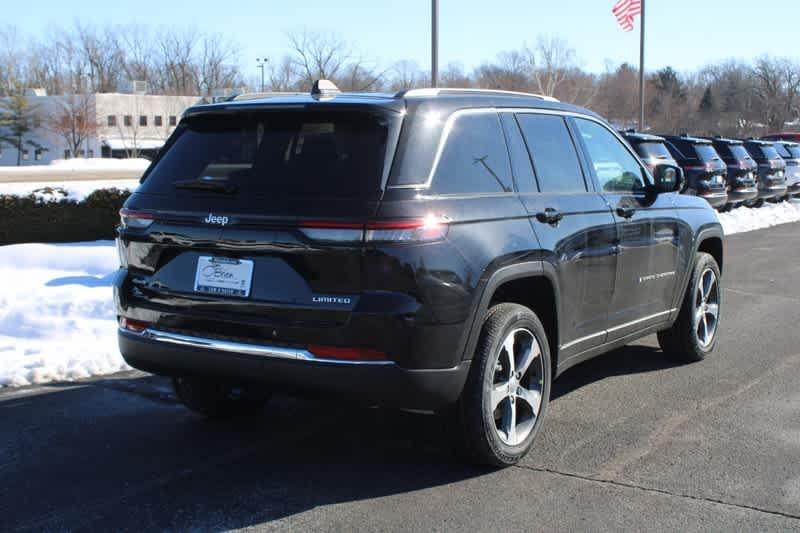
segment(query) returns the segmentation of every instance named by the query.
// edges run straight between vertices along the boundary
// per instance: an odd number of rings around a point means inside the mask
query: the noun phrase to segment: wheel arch
[[[472,319],[468,338],[462,359],[470,359],[475,350],[481,331],[483,320],[489,308],[498,303],[516,303],[529,308],[537,314],[545,329],[550,350],[552,372],[558,367],[559,324],[560,308],[558,279],[554,267],[543,261],[532,261],[507,266],[499,269],[490,276],[484,287]]]

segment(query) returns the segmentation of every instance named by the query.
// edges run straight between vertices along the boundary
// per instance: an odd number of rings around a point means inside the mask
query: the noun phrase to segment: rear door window
[[[454,120],[436,168],[431,188],[433,193],[442,194],[504,193],[513,191],[510,163],[504,135],[497,112],[465,113]]]
[[[270,112],[215,115],[201,115],[185,120],[176,132],[167,151],[151,170],[138,191],[142,193],[170,194],[179,188],[187,193],[207,193],[216,185],[230,193],[246,198],[252,196],[337,197],[355,197],[376,194],[380,190],[389,131],[392,121],[391,117],[368,113],[274,111]]]
[[[517,118],[532,160],[535,174],[541,192],[550,193],[562,193],[585,192],[587,189],[575,146],[563,117],[554,115],[536,114],[519,114]]]

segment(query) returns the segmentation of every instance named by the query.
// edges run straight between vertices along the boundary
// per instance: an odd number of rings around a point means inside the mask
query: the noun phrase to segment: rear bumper
[[[713,207],[720,207],[725,205],[728,201],[728,194],[725,192],[716,192],[712,193],[702,193],[697,195],[704,199]]]
[[[759,188],[758,199],[768,199],[777,197],[785,195],[787,191],[787,188],[785,184],[777,185]]]
[[[461,393],[469,370],[470,361],[464,361],[455,367],[443,369],[405,369],[392,362],[360,362],[316,360],[304,351],[264,345],[244,344],[153,332],[142,334],[119,330],[118,337],[120,350],[127,363],[140,370],[167,376],[188,375],[204,375],[223,379],[259,382],[292,392],[322,392],[350,396],[360,401],[387,406],[423,409],[435,409],[455,402]]]
[[[748,187],[736,188],[728,191],[728,200],[727,200],[729,204],[743,202],[753,200],[758,197],[758,191],[757,187],[753,186],[754,187]]]

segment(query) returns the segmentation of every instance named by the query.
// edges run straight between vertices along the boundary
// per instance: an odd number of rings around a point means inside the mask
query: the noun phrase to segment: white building
[[[99,93],[84,95],[64,95],[50,96],[44,95],[42,90],[29,91],[26,97],[31,107],[36,109],[34,129],[26,138],[43,147],[38,149],[32,145],[24,146],[21,155],[21,165],[34,165],[47,164],[56,159],[111,157],[117,158],[140,157],[151,158],[171,134],[185,109],[199,102],[199,98],[195,96],[176,96],[114,93]],[[97,125],[96,132],[84,141],[78,150],[73,150],[65,139],[53,130],[49,122],[69,106],[76,107],[76,101],[86,110],[87,120]],[[15,147],[5,144],[0,147],[0,166],[17,165],[18,154]]]

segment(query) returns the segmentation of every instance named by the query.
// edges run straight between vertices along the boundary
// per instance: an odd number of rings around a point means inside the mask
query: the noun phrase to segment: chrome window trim
[[[172,345],[211,350],[228,353],[249,355],[277,359],[329,364],[357,366],[367,365],[372,366],[378,366],[395,365],[393,361],[356,361],[320,358],[315,356],[307,350],[222,340],[190,335],[167,332],[152,328],[147,328],[139,333],[120,328],[120,332],[131,336]]]
[[[559,346],[559,349],[562,350],[587,341],[602,335],[604,335],[633,326],[639,323],[647,321],[667,315],[671,314],[677,310],[677,308],[673,308],[628,322],[623,324],[618,325],[608,329],[588,335]]]
[[[412,184],[390,185],[386,189],[429,189],[439,164],[444,147],[452,129],[455,121],[459,116],[470,114],[496,113],[535,114],[553,115],[565,117],[581,118],[592,121],[602,126],[614,136],[639,164],[641,169],[653,184],[652,176],[637,154],[617,131],[611,128],[602,120],[591,115],[572,111],[534,108],[519,108],[511,107],[507,108],[487,107],[481,108],[468,108],[456,110],[447,118],[440,137],[432,165],[428,175],[424,182]]]

